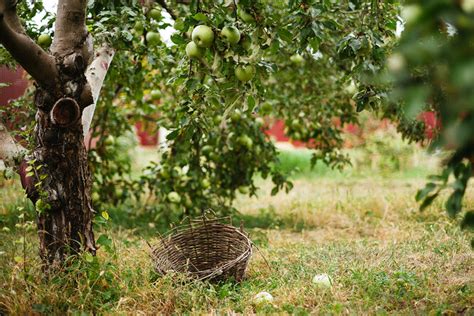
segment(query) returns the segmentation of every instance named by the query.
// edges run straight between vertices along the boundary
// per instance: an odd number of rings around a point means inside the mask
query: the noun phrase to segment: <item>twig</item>
[[[178,18],[178,17],[175,13],[168,5],[165,1],[166,0],[157,0],[156,2],[166,11],[167,11],[170,16],[176,21]]]

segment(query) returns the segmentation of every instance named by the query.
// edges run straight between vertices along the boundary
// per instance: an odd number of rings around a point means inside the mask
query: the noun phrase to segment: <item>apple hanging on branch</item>
[[[190,58],[200,58],[203,56],[204,52],[204,51],[202,48],[198,47],[194,41],[192,41],[188,43],[186,47],[186,55]]]
[[[230,45],[234,45],[240,42],[241,36],[240,31],[234,26],[225,26],[222,30],[220,34],[224,41],[228,43]]]
[[[161,40],[160,34],[156,32],[152,31],[151,31],[146,34],[146,40],[148,44],[153,45],[159,44]]]
[[[235,70],[235,74],[238,80],[245,82],[250,81],[254,77],[256,73],[256,69],[255,66],[251,65],[239,65]]]
[[[192,41],[199,47],[203,48],[207,48],[211,47],[214,41],[214,33],[211,28],[205,25],[197,25],[192,32]]]

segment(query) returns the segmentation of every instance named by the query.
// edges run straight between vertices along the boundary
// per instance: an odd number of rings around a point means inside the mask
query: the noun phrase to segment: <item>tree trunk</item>
[[[90,62],[92,54],[92,41],[85,27],[85,18],[86,0],[63,0],[58,3],[57,19],[55,29],[55,36],[51,50],[59,74],[55,88],[38,88],[35,97],[35,104],[37,109],[35,133],[36,147],[33,153],[34,168],[39,170],[36,175],[39,189],[36,203],[38,210],[38,231],[40,243],[40,255],[44,263],[51,265],[63,262],[68,255],[76,254],[83,250],[95,254],[96,249],[92,227],[93,211],[91,203],[91,177],[88,165],[81,119],[83,110],[93,102],[91,92],[85,74],[87,66]]]
[[[37,146],[33,152],[34,164],[38,174],[41,183],[33,200],[40,199],[36,202],[38,213],[38,231],[40,243],[40,255],[44,263],[50,264],[63,262],[68,255],[78,253],[82,248],[95,254],[95,247],[92,226],[93,213],[90,194],[91,188],[91,177],[87,161],[87,153],[84,145],[82,127],[78,122],[68,127],[59,127],[52,124],[49,113],[38,110],[37,116],[36,137]]]
[[[59,0],[54,39],[50,52],[46,52],[29,38],[25,33],[16,12],[17,1],[7,0],[0,0],[0,42],[37,82],[37,89],[34,102],[37,109],[35,132],[35,147],[29,161],[28,173],[22,181],[29,197],[35,204],[38,212],[37,224],[40,243],[40,254],[46,269],[63,263],[67,256],[87,251],[95,255],[96,249],[92,228],[93,212],[90,195],[91,189],[91,179],[84,142],[83,120],[86,130],[90,124],[93,109],[88,111],[87,119],[82,118],[84,110],[92,104],[95,106],[99,92],[113,54],[112,50],[101,50],[92,63],[93,50],[92,39],[86,30],[85,21],[87,0]],[[6,150],[0,150],[0,156],[13,159],[17,150],[10,145]],[[10,140],[2,129],[0,144],[9,144]],[[25,171],[24,165],[19,172]]]

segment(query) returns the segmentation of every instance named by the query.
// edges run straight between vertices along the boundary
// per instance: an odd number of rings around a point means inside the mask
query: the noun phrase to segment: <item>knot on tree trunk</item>
[[[66,56],[64,59],[63,66],[64,64],[64,70],[67,75],[73,76],[79,73],[83,73],[86,66],[85,60],[84,59],[82,55],[77,53],[73,53],[73,54]]]
[[[61,127],[66,127],[70,126],[78,121],[81,116],[81,112],[78,103],[74,99],[66,97],[67,98],[62,98],[57,101],[54,105],[50,114],[52,123]]]

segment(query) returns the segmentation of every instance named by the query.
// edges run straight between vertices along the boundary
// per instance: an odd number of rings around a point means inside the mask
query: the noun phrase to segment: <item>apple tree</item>
[[[272,194],[283,188],[287,190],[292,186],[278,169],[278,156],[273,144],[263,131],[277,117],[287,122],[287,132],[293,139],[305,141],[315,152],[313,163],[321,161],[333,167],[341,167],[348,163],[347,157],[341,153],[343,126],[347,123],[357,123],[358,103],[361,108],[376,99],[381,104],[381,96],[386,90],[375,91],[375,87],[367,87],[364,78],[384,67],[385,57],[394,43],[398,9],[396,2],[361,1],[356,4],[351,2],[247,1],[195,2],[190,5],[174,7],[176,18],[174,26],[177,31],[172,37],[174,53],[178,61],[169,76],[155,77],[163,93],[159,123],[171,129],[169,150],[163,153],[160,162],[152,165],[145,172],[138,186],[150,190],[159,201],[157,207],[161,214],[196,214],[209,208],[217,212],[230,212],[235,193],[256,194],[254,176],[259,173],[264,177],[270,176],[275,185]],[[362,98],[357,104],[354,95],[364,89],[373,89],[370,100]]]
[[[292,185],[278,169],[278,152],[263,129],[276,118],[285,119],[288,133],[293,139],[306,141],[315,151],[313,162],[321,161],[333,167],[340,167],[349,161],[340,151],[344,124],[357,122],[357,111],[367,108],[379,109],[384,102],[388,87],[372,82],[369,77],[384,68],[384,58],[395,44],[395,32],[399,5],[397,1],[269,1],[230,0],[216,1],[103,1],[59,0],[52,45],[48,48],[49,37],[40,33],[52,34],[47,25],[39,28],[31,23],[32,11],[22,2],[2,0],[0,41],[9,53],[37,81],[34,102],[35,120],[34,137],[26,161],[24,182],[29,196],[37,206],[42,258],[48,263],[63,261],[66,255],[82,250],[94,253],[96,249],[92,229],[93,206],[99,206],[110,197],[120,201],[133,191],[140,199],[143,194],[151,195],[159,215],[173,216],[194,215],[210,208],[218,212],[230,212],[236,193],[256,194],[255,175],[272,178],[274,185],[273,193],[291,189]],[[116,140],[138,120],[154,122],[169,129],[169,147],[161,152],[160,162],[150,164],[138,181],[131,181],[129,160],[122,158],[120,145]],[[2,129],[2,159],[19,162],[17,147]],[[83,137],[89,130],[92,125],[92,138],[99,138],[96,146],[87,153]],[[171,23],[176,31],[171,37],[171,43],[163,43],[158,30],[168,28]],[[45,49],[34,43],[21,28],[16,9],[26,22],[28,35],[38,39]],[[382,110],[385,115],[399,115],[396,111]],[[35,3],[33,12],[41,11],[40,1]],[[2,63],[9,57],[1,50]],[[92,182],[88,161],[95,176]],[[96,194],[92,201],[91,186]],[[93,47],[102,47],[93,53]],[[97,97],[102,86],[101,98]]]

